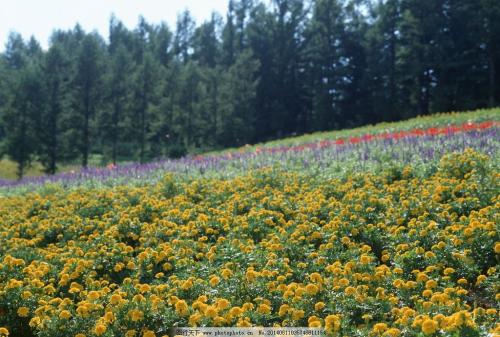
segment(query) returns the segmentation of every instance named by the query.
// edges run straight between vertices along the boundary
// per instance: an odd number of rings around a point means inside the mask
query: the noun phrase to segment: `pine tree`
[[[221,144],[225,146],[238,146],[252,142],[255,131],[252,126],[255,125],[255,110],[259,68],[259,62],[255,60],[250,50],[246,50],[238,55],[236,61],[223,76],[220,91],[220,116],[217,128],[217,134]]]
[[[38,144],[36,134],[36,115],[46,108],[44,85],[42,79],[43,77],[38,65],[34,63],[29,63],[23,69],[19,69],[17,75],[17,81],[12,99],[3,117],[7,132],[4,142],[4,151],[11,159],[17,163],[17,175],[20,180],[23,177],[26,169],[31,163],[35,156]]]
[[[103,69],[102,52],[102,42],[99,36],[92,34],[88,34],[83,39],[77,53],[77,70],[74,85],[75,114],[73,118],[74,127],[79,134],[79,139],[77,146],[81,155],[82,167],[87,167],[89,156],[92,150],[92,143],[94,127],[94,119],[101,103],[101,93]]]
[[[146,50],[143,60],[137,67],[134,77],[135,89],[134,87],[135,115],[132,122],[136,125],[136,131],[139,156],[139,161],[143,164],[150,156],[148,149],[148,139],[150,131],[151,116],[151,106],[156,95],[156,85],[158,77],[158,70],[159,64],[154,59],[150,52]]]
[[[173,44],[173,51],[176,56],[186,65],[190,58],[192,43],[193,36],[195,27],[195,23],[193,18],[188,10],[186,10],[178,17],[176,29]]]
[[[62,47],[58,44],[53,44],[48,51],[44,61],[44,78],[47,94],[47,106],[45,110],[39,112],[37,119],[37,136],[39,144],[38,156],[47,173],[52,174],[56,173],[57,169],[57,162],[60,156],[61,120],[61,116],[66,108],[67,82],[65,75],[67,74],[68,62],[64,54]]]
[[[311,90],[313,115],[312,117],[313,129],[318,130],[330,129],[341,125],[341,111],[340,102],[342,98],[341,86],[343,78],[342,68],[344,65],[341,61],[344,54],[343,36],[345,29],[344,18],[344,14],[341,2],[334,0],[318,0],[315,4],[311,21],[307,31],[307,37],[309,41],[308,47],[306,53],[310,65],[308,72],[312,78],[310,90]]]
[[[132,55],[128,52],[122,43],[110,52],[109,69],[105,83],[107,89],[106,93],[107,109],[103,109],[100,118],[100,133],[106,147],[110,149],[112,163],[116,164],[119,152],[119,145],[124,139],[129,130],[125,124],[126,118],[131,108],[131,103],[132,87],[130,74],[133,70]]]

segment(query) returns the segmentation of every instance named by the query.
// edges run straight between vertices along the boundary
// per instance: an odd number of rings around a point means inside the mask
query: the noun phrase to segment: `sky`
[[[134,28],[137,24],[140,15],[144,16],[149,23],[155,23],[166,22],[173,31],[177,15],[188,8],[198,24],[210,18],[212,11],[216,11],[223,15],[226,13],[228,0],[0,0],[0,51],[4,51],[9,32],[14,31],[19,33],[26,39],[33,35],[45,50],[48,46],[49,38],[54,29],[72,29],[78,21],[85,31],[97,30],[107,40],[109,19],[113,13],[129,28]]]

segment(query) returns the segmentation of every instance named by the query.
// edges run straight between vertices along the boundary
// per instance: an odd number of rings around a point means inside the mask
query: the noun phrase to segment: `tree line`
[[[213,13],[210,19],[198,25],[187,10],[180,15],[173,30],[164,23],[151,24],[141,17],[135,29],[129,29],[115,17],[111,17],[107,39],[94,32],[86,32],[77,24],[72,30],[57,30],[52,33],[48,50],[43,50],[35,38],[25,40],[18,33],[11,33],[4,52],[0,54],[0,155],[7,155],[18,164],[18,174],[21,178],[33,159],[41,162],[48,174],[56,173],[59,163],[79,161],[84,168],[89,164],[89,157],[98,153],[107,162],[126,160],[146,161],[159,157],[178,157],[191,153],[258,142],[294,134],[358,126],[363,124],[397,120],[439,111],[463,110],[496,105],[500,100],[500,2],[495,0],[274,0],[267,2],[252,0],[230,0],[226,15]]]

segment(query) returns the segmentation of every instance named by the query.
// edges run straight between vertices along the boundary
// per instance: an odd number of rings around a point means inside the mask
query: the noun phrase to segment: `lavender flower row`
[[[146,164],[125,164],[110,168],[89,168],[74,172],[60,173],[51,176],[27,177],[18,181],[0,180],[0,193],[20,188],[28,191],[48,183],[57,183],[64,187],[93,184],[117,185],[135,182],[141,184],[153,183],[161,178],[165,173],[170,172],[196,176],[203,175],[207,176],[228,177],[243,173],[249,170],[278,165],[291,170],[326,170],[344,165],[348,169],[364,169],[374,165],[382,165],[393,162],[404,164],[413,163],[424,163],[435,160],[450,152],[462,151],[467,148],[471,148],[494,157],[497,155],[499,146],[498,127],[494,127],[484,130],[476,130],[452,134],[440,135],[410,136],[398,139],[377,139],[366,142],[322,145],[320,143],[302,148],[283,146],[265,149],[265,151],[241,152],[204,156],[191,156],[176,160],[166,159]]]

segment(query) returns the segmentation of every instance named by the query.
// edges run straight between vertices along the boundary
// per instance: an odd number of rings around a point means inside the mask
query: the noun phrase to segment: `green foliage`
[[[109,42],[95,33],[87,33],[78,25],[67,31],[58,30],[53,33],[49,49],[44,52],[33,37],[26,41],[18,34],[12,33],[0,60],[0,146],[18,165],[18,176],[22,175],[35,157],[49,174],[55,173],[60,163],[79,161],[86,167],[94,154],[103,155],[103,161],[115,163],[124,160],[146,161],[163,156],[173,157],[270,140],[285,136],[399,120],[441,111],[471,110],[496,105],[500,100],[500,2],[492,0],[389,0],[385,1],[351,0],[276,0],[269,2],[246,0],[231,0],[224,18],[215,13],[208,20],[197,25],[188,10],[181,14],[173,30],[164,24],[153,25],[141,17],[135,29],[129,30],[114,16],[110,21]]]

